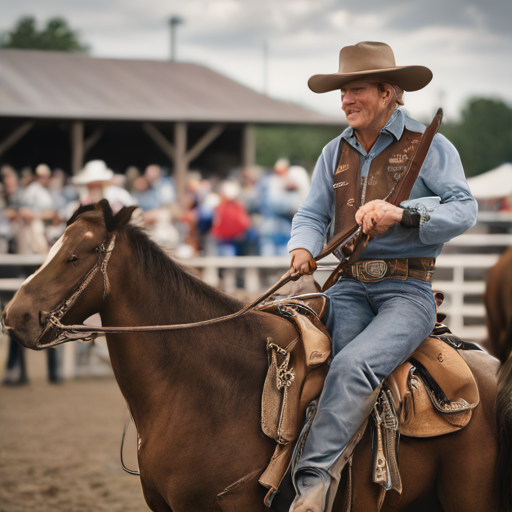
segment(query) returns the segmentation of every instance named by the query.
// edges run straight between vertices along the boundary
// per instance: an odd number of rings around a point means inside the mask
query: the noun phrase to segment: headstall
[[[112,235],[109,241],[104,242],[95,249],[98,254],[98,259],[96,263],[87,274],[80,286],[66,301],[62,303],[55,309],[49,312],[40,311],[40,324],[45,326],[37,341],[41,341],[49,331],[57,329],[63,332],[58,337],[47,344],[42,345],[44,348],[56,346],[67,341],[72,341],[87,342],[92,341],[98,337],[99,333],[94,330],[78,332],[68,326],[62,324],[61,320],[71,309],[86,290],[98,272],[99,270],[103,275],[103,300],[105,300],[110,292],[110,283],[107,271],[109,261],[115,246],[116,236]]]
[[[300,273],[290,270],[274,285],[257,299],[237,312],[224,316],[207,320],[186,324],[122,327],[100,327],[84,325],[66,325],[61,323],[62,318],[67,314],[86,290],[98,272],[102,271],[104,284],[103,301],[110,294],[110,284],[107,272],[108,263],[115,246],[115,235],[111,236],[107,249],[105,242],[96,248],[99,258],[94,267],[90,270],[77,290],[64,302],[55,309],[49,312],[40,311],[40,324],[45,327],[37,340],[38,344],[50,331],[59,331],[59,335],[49,343],[39,345],[43,348],[53,347],[68,341],[88,342],[93,341],[99,336],[107,333],[146,332],[166,331],[187,329],[210,325],[223,322],[243,316],[290,281],[294,281],[301,277]]]

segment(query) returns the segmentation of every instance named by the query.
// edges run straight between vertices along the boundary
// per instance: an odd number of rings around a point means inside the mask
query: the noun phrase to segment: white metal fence
[[[448,316],[446,322],[454,333],[468,340],[481,341],[486,337],[485,314],[482,298],[485,288],[485,276],[487,271],[497,260],[500,254],[449,254],[450,248],[454,246],[475,248],[512,245],[512,235],[464,235],[447,245],[447,250],[437,260],[437,270],[433,282],[433,288],[444,292],[446,299],[440,310]],[[203,280],[213,286],[218,287],[228,292],[233,292],[240,289],[252,295],[260,292],[273,285],[288,268],[289,257],[270,257],[249,256],[247,257],[200,257],[189,259],[184,263],[196,269]],[[0,258],[0,266],[12,266],[32,267],[40,265],[44,260],[44,256],[34,255],[16,255],[2,254]],[[76,375],[76,358],[75,349],[71,346],[64,352],[64,375],[69,378]],[[23,281],[20,277],[0,279],[0,292],[4,298],[17,290]],[[330,273],[319,271],[314,276],[322,284]],[[331,256],[322,261],[322,265],[331,266],[338,261]]]

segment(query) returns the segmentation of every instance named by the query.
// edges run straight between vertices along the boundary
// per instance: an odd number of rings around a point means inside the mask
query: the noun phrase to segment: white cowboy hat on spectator
[[[47,177],[51,176],[51,170],[48,165],[47,165],[43,163],[41,164],[40,164],[36,167],[35,172],[36,176],[41,177]]]
[[[72,178],[72,182],[76,185],[84,185],[95,182],[103,182],[110,181],[114,175],[113,171],[107,168],[106,163],[101,160],[94,160],[88,162],[80,173]]]
[[[396,66],[394,54],[390,46],[381,42],[360,42],[355,45],[342,48],[339,54],[339,68],[338,73],[313,75],[307,83],[313,92],[322,93],[342,88],[348,82],[358,80],[370,80],[395,84],[405,91],[414,91],[424,88],[431,80],[433,75],[431,70],[424,66]]]

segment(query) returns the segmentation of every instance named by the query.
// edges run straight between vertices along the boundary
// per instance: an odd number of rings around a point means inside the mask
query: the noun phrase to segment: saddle
[[[474,375],[457,350],[477,348],[452,335],[444,325],[438,324],[432,333],[408,359],[398,367],[383,383],[373,411],[374,466],[373,480],[387,490],[393,488],[401,493],[401,482],[398,470],[397,455],[399,436],[430,437],[442,435],[462,429],[469,423],[473,409],[479,404],[479,394]],[[286,339],[267,338],[267,349],[269,365],[262,396],[261,426],[264,433],[276,442],[276,448],[268,466],[259,479],[259,483],[268,489],[264,504],[269,507],[293,459],[300,457],[305,441],[304,435],[297,444],[301,430],[307,431],[314,418],[314,408],[308,407],[312,401],[320,395],[330,362],[331,348],[330,337],[321,320],[327,308],[327,297],[321,294],[308,294],[260,304],[259,310],[288,320],[295,328],[295,332]],[[302,424],[307,410],[306,426]]]

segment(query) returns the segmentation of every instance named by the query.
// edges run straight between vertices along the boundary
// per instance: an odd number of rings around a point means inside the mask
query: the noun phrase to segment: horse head
[[[73,339],[65,335],[54,325],[53,320],[63,320],[67,322],[82,322],[91,315],[99,311],[108,293],[109,283],[107,271],[108,262],[115,245],[116,230],[128,222],[135,207],[123,208],[114,216],[107,200],[103,200],[96,204],[80,207],[68,221],[65,232],[52,248],[45,262],[34,274],[27,278],[5,309],[2,317],[3,329],[25,347],[38,350]]]

